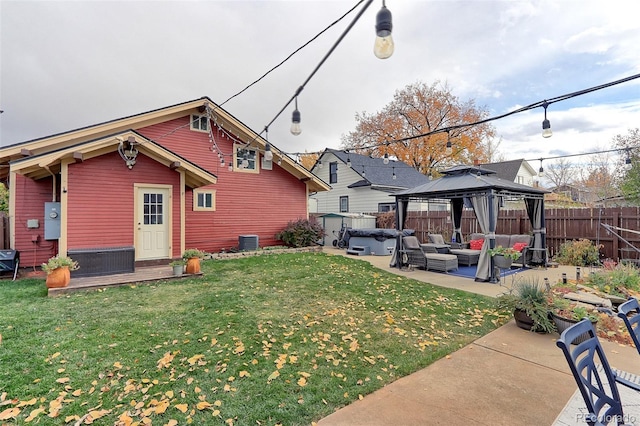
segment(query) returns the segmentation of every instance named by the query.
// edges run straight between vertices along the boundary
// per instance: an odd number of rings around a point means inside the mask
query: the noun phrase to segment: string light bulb
[[[385,152],[383,159],[383,164],[389,164],[389,157],[388,153]]]
[[[249,164],[248,155],[246,151],[243,155],[242,160],[241,167],[245,169],[249,167]]]
[[[550,122],[547,118],[547,108],[549,104],[545,101],[543,104],[544,112],[544,119],[542,123],[542,137],[547,138],[551,137],[552,136],[552,132],[550,124]]]
[[[352,164],[351,165],[351,161],[348,151],[347,154],[347,161],[346,163],[347,167],[351,168]]]
[[[397,177],[395,173],[395,166],[393,166],[392,169],[392,179],[395,180],[396,180]]]
[[[627,149],[626,151],[625,168],[626,170],[630,170],[632,167],[632,162],[630,153],[630,149]]]
[[[542,164],[543,159],[541,157],[540,162],[540,166],[538,174],[539,177],[543,177],[544,175],[544,170]]]
[[[271,150],[271,146],[269,142],[268,141],[265,147],[264,159],[267,161],[272,161],[273,157],[273,154]]]
[[[446,144],[445,154],[450,155],[452,154],[452,144],[450,140],[448,140]]]
[[[292,114],[292,122],[290,130],[291,133],[296,136],[301,134],[302,130],[300,125],[301,119],[301,115],[298,109],[297,102],[297,96],[295,99],[295,108]]]
[[[365,169],[363,165],[362,170],[362,174],[361,174],[363,178],[366,177]]]
[[[382,59],[386,59],[393,55],[394,49],[394,44],[391,33],[392,33],[392,16],[390,11],[386,8],[385,1],[383,0],[383,6],[377,14],[376,17],[376,23],[375,27],[376,33],[376,37],[374,45],[374,53],[377,58]]]

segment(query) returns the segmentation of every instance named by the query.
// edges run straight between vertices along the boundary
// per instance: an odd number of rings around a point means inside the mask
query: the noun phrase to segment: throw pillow
[[[521,251],[528,245],[525,243],[516,243],[513,245],[513,249],[519,252],[523,252]]]
[[[471,240],[470,243],[470,249],[475,250],[481,250],[484,242],[484,240],[480,239],[476,240]]]

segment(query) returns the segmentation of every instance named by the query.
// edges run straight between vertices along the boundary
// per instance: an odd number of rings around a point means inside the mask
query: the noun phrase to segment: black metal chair
[[[587,318],[565,330],[556,344],[563,352],[586,405],[588,413],[585,419],[588,425],[607,425],[613,421],[618,425],[623,425],[625,419],[617,383],[622,384],[640,392],[640,385],[620,377],[621,372],[614,371],[610,366],[591,322]],[[574,341],[583,339],[586,333],[586,339],[572,347]]]
[[[618,317],[622,318],[637,350],[640,355],[640,306],[637,300],[632,297],[618,307]]]

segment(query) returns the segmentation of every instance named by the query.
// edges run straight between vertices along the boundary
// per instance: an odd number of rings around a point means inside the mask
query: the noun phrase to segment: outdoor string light
[[[376,16],[376,23],[375,27],[377,36],[374,45],[374,55],[380,59],[386,59],[393,55],[394,49],[394,43],[391,35],[392,31],[392,16],[390,11],[386,7],[384,0],[382,7]]]
[[[301,115],[298,109],[297,102],[297,95],[295,98],[295,108],[292,114],[292,122],[290,130],[291,133],[296,136],[301,134],[302,130],[300,125],[301,119]]]
[[[394,165],[392,168],[392,179],[395,180],[396,180],[395,167]]]
[[[389,156],[387,152],[386,151],[383,158],[383,162],[385,165],[389,163]]]
[[[552,135],[552,131],[551,129],[550,122],[547,118],[547,108],[549,104],[545,101],[542,106],[543,106],[544,110],[544,119],[542,123],[542,137],[547,138],[551,137]]]
[[[540,166],[538,174],[539,177],[543,177],[544,173],[544,170],[542,164],[543,159],[541,157],[540,159]]]
[[[445,152],[447,155],[451,155],[452,153],[452,144],[450,138],[450,134],[451,133],[447,132],[447,140]]]

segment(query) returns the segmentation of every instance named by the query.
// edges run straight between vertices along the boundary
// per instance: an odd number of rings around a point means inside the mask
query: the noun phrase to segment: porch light
[[[380,59],[386,59],[393,55],[394,49],[394,44],[391,33],[392,33],[392,16],[390,11],[386,7],[385,0],[383,0],[383,6],[377,14],[376,17],[376,23],[375,27],[376,31],[376,39],[374,45],[374,55]]]
[[[133,136],[130,136],[126,142],[121,140],[118,146],[118,151],[120,155],[125,162],[126,166],[130,169],[136,164],[136,159],[139,152],[136,147],[138,144]]]
[[[544,113],[544,119],[542,123],[542,135],[544,138],[548,138],[552,136],[552,132],[550,124],[550,122],[547,118],[547,114],[546,116],[548,104],[549,103],[545,102],[543,103]]]

